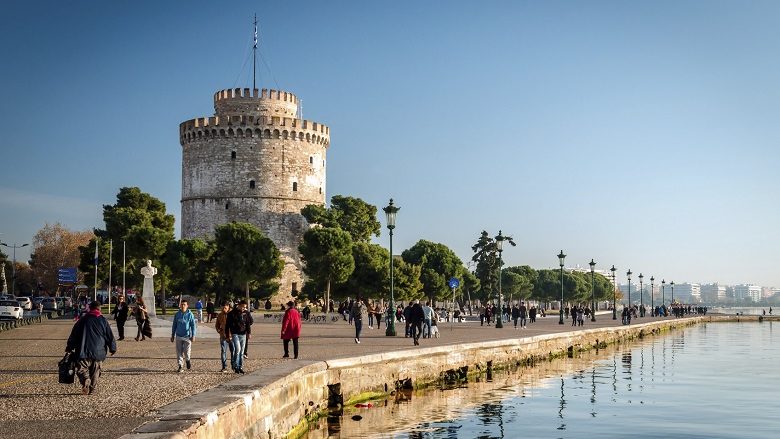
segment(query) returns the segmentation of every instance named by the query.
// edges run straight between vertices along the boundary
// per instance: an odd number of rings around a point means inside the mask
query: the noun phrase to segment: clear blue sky
[[[369,2],[170,2],[148,1],[84,2],[12,1],[4,4],[0,41],[3,134],[0,138],[0,240],[25,243],[47,220],[78,229],[102,226],[101,205],[113,203],[120,186],[137,186],[162,199],[179,220],[181,186],[179,122],[213,114],[212,94],[222,88],[252,86],[245,61],[251,45],[253,12],[260,19],[261,47],[260,86],[291,90],[304,100],[305,117],[331,126],[332,141],[328,154],[328,194],[355,195],[382,208],[392,196],[400,207],[394,249],[405,249],[422,238],[447,244],[466,261],[481,230],[512,234],[519,245],[503,252],[507,263],[556,268],[559,249],[568,254],[567,265],[596,263],[676,281],[742,283],[780,286],[777,254],[780,249],[778,193],[780,152],[780,64],[780,1],[701,1]],[[387,244],[386,228],[377,243]]]

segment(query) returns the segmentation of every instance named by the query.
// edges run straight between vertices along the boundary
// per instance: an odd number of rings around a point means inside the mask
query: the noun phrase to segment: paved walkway
[[[53,320],[0,333],[0,421],[0,438],[36,437],[55,438],[105,438],[118,437],[154,418],[156,409],[236,378],[233,373],[220,373],[219,342],[212,338],[196,339],[193,345],[193,370],[180,374],[176,372],[175,347],[170,341],[170,332],[162,328],[156,328],[155,338],[137,343],[131,336],[118,343],[118,353],[104,362],[101,380],[94,395],[82,396],[78,385],[58,385],[56,370],[73,323],[68,320]],[[357,356],[393,350],[415,349],[411,339],[403,337],[403,323],[397,326],[399,337],[386,337],[383,330],[364,328],[359,345],[354,342],[354,328],[343,321],[327,324],[304,324],[300,345],[300,360],[322,360]],[[559,326],[558,316],[549,315],[524,329],[513,329],[511,323],[500,329],[475,323],[440,323],[441,338],[420,340],[423,347],[521,337],[575,330],[569,322]],[[249,344],[249,359],[246,366],[247,373],[274,375],[275,370],[288,369],[294,360],[282,360],[282,345],[279,339],[280,325],[275,323],[256,323],[253,327],[254,336]],[[599,314],[595,323],[587,321],[582,329],[620,325],[620,320],[611,320],[611,314]],[[127,335],[135,336],[135,325],[127,324]],[[646,317],[637,322],[647,322],[658,319]],[[213,323],[202,325],[213,328]]]

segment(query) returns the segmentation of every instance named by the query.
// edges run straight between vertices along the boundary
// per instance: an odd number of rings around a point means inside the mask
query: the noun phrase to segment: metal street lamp
[[[616,286],[616,282],[615,273],[617,269],[616,269],[614,265],[610,269],[612,277],[613,293],[613,302],[612,306],[613,310],[612,317],[613,320],[616,320],[616,290],[617,292]]]
[[[12,295],[15,296],[15,284],[16,280],[15,269],[16,260],[15,253],[16,249],[25,247],[29,245],[29,242],[18,246],[15,242],[12,246],[6,243],[0,242],[0,245],[13,249],[12,277]]]
[[[655,316],[654,301],[654,277],[651,276],[650,281],[651,279],[651,316]]]
[[[643,275],[640,271],[639,277],[640,281],[640,312],[638,316],[643,317],[644,313],[643,298]]]
[[[630,313],[631,305],[631,277],[632,273],[630,269],[629,269],[627,273],[628,283],[628,303],[629,311]]]
[[[564,261],[566,256],[561,249],[558,256],[559,260],[561,277],[561,298],[559,314],[560,318],[558,323],[562,325],[564,324],[563,308],[564,304],[564,296],[563,275]]]
[[[592,295],[591,318],[591,322],[596,322],[595,315],[596,308],[595,295],[595,280],[594,280],[596,264],[592,257],[591,263],[589,263],[591,271],[592,285]]]
[[[387,227],[389,229],[390,245],[390,273],[391,289],[390,287],[391,296],[389,306],[387,311],[389,323],[386,326],[386,336],[396,336],[395,323],[394,287],[394,267],[392,245],[393,235],[393,231],[395,227],[396,217],[397,212],[400,210],[400,207],[394,206],[392,197],[388,206],[382,208],[386,215]]]
[[[662,307],[666,308],[665,307],[665,285],[666,283],[664,279],[662,279]]]
[[[674,302],[674,281],[672,281],[670,282],[671,290],[671,299],[670,304],[673,304]]]
[[[502,231],[500,230],[498,235],[494,238],[495,240],[496,248],[499,254],[499,272],[498,276],[499,284],[498,307],[498,311],[495,328],[503,328],[503,324],[502,322],[503,318],[502,291],[502,258],[503,242],[506,238],[502,235]]]

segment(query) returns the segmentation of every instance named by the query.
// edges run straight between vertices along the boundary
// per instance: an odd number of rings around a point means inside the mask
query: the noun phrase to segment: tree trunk
[[[326,289],[326,300],[325,307],[326,313],[325,311],[326,316],[327,316],[329,312],[330,292],[330,277],[327,282]]]
[[[250,299],[249,282],[247,282],[246,285],[246,298],[247,304],[251,313]]]
[[[166,316],[165,297],[165,276],[164,273],[161,277],[161,294],[162,298],[161,305],[162,314]]]

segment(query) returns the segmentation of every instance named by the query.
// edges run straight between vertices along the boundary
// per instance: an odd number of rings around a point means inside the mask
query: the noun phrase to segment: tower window
[[[292,190],[295,191],[299,190],[298,189],[298,185],[297,182],[293,182],[293,186]]]
[[[225,204],[225,208],[226,210],[229,209],[229,202]]]
[[[313,156],[310,156],[310,164],[313,164]]]
[[[236,153],[237,152],[233,151],[231,153],[231,159],[234,160],[236,159]]]
[[[249,185],[250,189],[255,189],[255,182],[254,180],[250,180]]]
[[[319,191],[319,193],[322,194],[322,189],[320,186]]]

